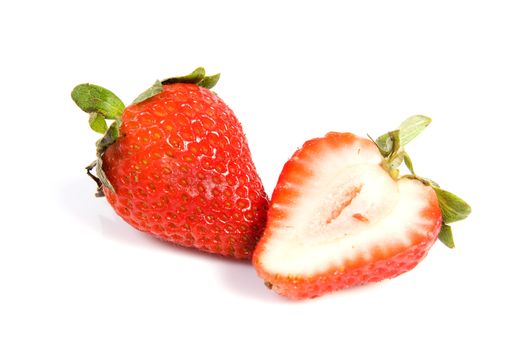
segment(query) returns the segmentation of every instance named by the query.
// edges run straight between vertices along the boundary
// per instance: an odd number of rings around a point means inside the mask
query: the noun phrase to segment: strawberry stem
[[[91,172],[96,165],[97,167],[97,161],[93,161],[92,163],[85,168],[88,176],[97,184],[97,191],[95,194],[96,197],[103,197],[104,195],[102,188],[102,183],[100,179],[96,176],[91,173]]]
[[[452,248],[455,246],[452,234],[452,228],[447,224],[467,218],[471,212],[471,207],[463,200],[454,194],[440,188],[438,184],[429,179],[418,176],[415,172],[413,166],[412,161],[403,147],[418,135],[431,123],[431,119],[422,115],[417,115],[409,118],[402,123],[398,129],[384,134],[377,138],[374,142],[384,159],[382,163],[383,168],[387,171],[394,180],[399,180],[399,166],[404,163],[407,168],[410,172],[410,175],[404,175],[400,177],[417,180],[427,186],[431,186],[436,194],[442,214],[442,228],[438,237],[447,247]]]

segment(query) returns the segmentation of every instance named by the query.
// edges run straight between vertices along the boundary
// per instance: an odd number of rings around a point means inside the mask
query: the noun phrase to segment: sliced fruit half
[[[312,298],[340,289],[394,277],[415,267],[426,255],[438,236],[449,246],[453,246],[451,231],[447,223],[466,217],[471,208],[458,197],[440,189],[431,181],[415,175],[410,160],[403,147],[430,123],[430,119],[422,116],[414,116],[405,121],[398,130],[386,134],[374,141],[348,133],[332,132],[323,137],[307,141],[284,166],[271,200],[266,229],[255,250],[253,262],[258,274],[265,280],[266,285],[278,293],[294,299]],[[410,171],[411,175],[399,176],[398,167],[404,162]],[[442,207],[451,208],[450,218],[443,214]]]

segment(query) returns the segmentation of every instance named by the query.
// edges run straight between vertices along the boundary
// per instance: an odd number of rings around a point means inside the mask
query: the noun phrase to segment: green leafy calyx
[[[209,89],[213,88],[216,84],[220,78],[220,74],[210,75],[212,76],[206,76],[205,68],[201,67],[197,67],[194,71],[187,75],[165,79],[161,81],[157,81],[149,88],[138,96],[132,103],[135,104],[142,102],[162,92],[163,90],[163,86],[172,84],[181,83],[193,84]]]
[[[420,115],[416,115],[406,119],[399,127],[399,141],[402,147],[407,144],[420,134],[431,122],[432,120],[428,117]]]
[[[102,157],[106,149],[118,139],[121,120],[121,116],[125,108],[124,103],[112,92],[102,87],[92,84],[80,84],[73,89],[71,96],[74,102],[84,111],[88,113],[89,117],[88,121],[92,130],[103,135],[96,143],[96,151],[97,159],[86,168],[88,174],[97,184],[97,189],[96,196],[103,196],[102,186],[104,186],[114,192],[114,188],[107,178],[102,166]],[[96,167],[96,176],[90,172]],[[107,121],[113,121],[108,127]]]
[[[115,119],[120,117],[125,107],[124,103],[112,92],[102,87],[92,84],[79,84],[71,91],[71,96],[73,100],[78,106],[79,108],[88,113],[98,115],[105,119]]]
[[[157,80],[152,86],[140,94],[133,102],[133,104],[136,104],[146,100],[162,92],[163,90],[163,86],[161,82]]]
[[[443,222],[446,224],[452,223],[467,218],[471,212],[471,207],[463,200],[454,194],[438,187],[433,186],[434,189],[437,195],[440,206],[442,212]]]
[[[419,115],[415,115],[405,120],[398,129],[389,132],[377,138],[374,142],[383,157],[383,167],[396,181],[400,176],[398,168],[404,163],[410,174],[401,176],[401,177],[419,180],[424,184],[432,187],[436,194],[442,214],[442,223],[441,230],[438,237],[448,248],[455,248],[452,232],[452,228],[447,224],[467,218],[471,212],[471,208],[465,201],[454,194],[440,188],[438,184],[431,180],[416,175],[411,158],[405,150],[405,146],[416,137],[431,123],[431,119],[425,116]]]
[[[443,223],[441,227],[441,229],[438,235],[438,239],[449,248],[453,248],[455,247],[454,238],[453,240],[452,230],[450,226],[444,223]]]

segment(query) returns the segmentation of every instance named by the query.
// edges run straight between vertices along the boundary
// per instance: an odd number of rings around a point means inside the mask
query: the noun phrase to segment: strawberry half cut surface
[[[332,132],[323,137],[307,141],[284,166],[271,200],[266,229],[255,250],[253,262],[258,274],[265,280],[266,285],[278,293],[294,299],[312,298],[340,289],[394,277],[415,267],[426,255],[438,236],[448,247],[453,247],[452,233],[448,223],[465,218],[470,212],[470,207],[455,195],[441,189],[433,182],[415,175],[411,161],[403,147],[430,123],[430,119],[423,116],[414,116],[406,120],[399,129],[381,136],[375,141],[348,133]],[[411,175],[400,176],[398,168],[404,162]]]
[[[158,81],[140,95],[127,108],[116,95],[104,88],[91,84],[79,84],[71,94],[75,103],[89,115],[89,127],[103,135],[96,145],[96,161],[87,167],[88,175],[97,182],[97,196],[105,196],[118,215],[133,227],[163,240],[208,252],[236,258],[250,259],[256,244],[265,227],[268,199],[254,165],[245,135],[240,123],[230,108],[211,89],[218,81],[219,75],[206,76],[204,68],[198,68],[189,75]],[[96,167],[96,175],[91,173]]]

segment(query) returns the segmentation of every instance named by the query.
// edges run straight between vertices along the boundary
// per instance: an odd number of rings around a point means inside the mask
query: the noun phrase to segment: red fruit
[[[229,107],[215,94],[206,88],[217,81],[218,76],[204,77],[204,71],[199,69],[187,77],[169,79],[147,91],[123,111],[114,124],[119,136],[113,138],[111,126],[99,144],[97,170],[102,191],[117,213],[127,222],[137,229],[151,234],[161,239],[181,245],[236,258],[250,258],[265,225],[268,200],[252,160],[246,138],[239,122]],[[95,95],[103,88],[83,84],[74,90],[73,97],[80,107],[92,113],[79,96],[91,89],[88,95]],[[105,100],[111,99],[104,88]],[[96,110],[104,119],[110,118]]]
[[[340,289],[394,277],[415,267],[426,255],[438,236],[449,245],[453,246],[450,228],[446,223],[466,217],[470,209],[467,204],[448,192],[433,188],[430,181],[413,175],[400,177],[396,168],[404,159],[411,170],[413,166],[402,147],[431,121],[427,117],[414,117],[403,124],[399,131],[387,134],[378,139],[377,144],[368,139],[361,138],[349,133],[329,133],[324,137],[307,141],[284,166],[271,200],[266,229],[254,253],[253,262],[258,274],[266,281],[266,285],[278,293],[294,299],[311,298]],[[439,205],[445,206],[443,216]]]

